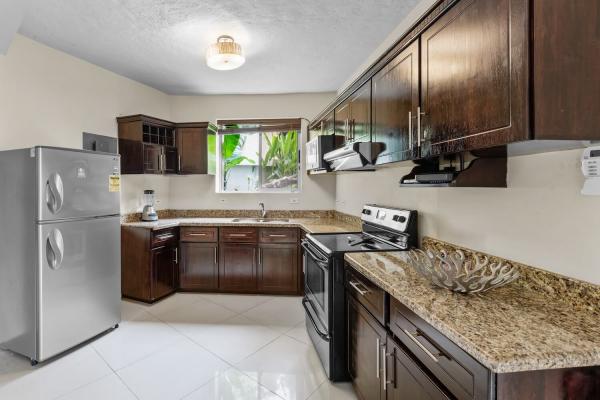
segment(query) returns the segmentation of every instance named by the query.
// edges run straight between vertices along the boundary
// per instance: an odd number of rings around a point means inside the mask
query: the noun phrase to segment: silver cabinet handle
[[[288,235],[282,234],[270,234],[267,236],[275,238],[283,238],[287,236]]]
[[[208,234],[204,233],[197,233],[191,232],[193,233],[187,233],[184,235],[189,236],[205,236]]]
[[[175,237],[174,235],[169,233],[170,234],[166,234],[158,235],[157,234],[156,239],[161,240],[161,241],[170,239]]]
[[[380,376],[380,347],[381,347],[379,338],[377,338],[376,341],[376,376],[379,380]]]
[[[174,251],[175,256],[174,260],[175,264],[178,264],[178,248],[176,248],[174,249],[175,253]]]
[[[350,140],[349,127],[349,119],[345,119],[345,127],[344,129],[345,137],[347,141]]]
[[[413,146],[412,126],[412,111],[409,111],[408,114],[408,125],[409,143],[409,150],[412,150]]]
[[[46,244],[46,256],[48,264],[52,270],[56,270],[60,268],[63,260],[64,254],[64,242],[63,237],[59,229],[53,229],[50,233],[47,239]]]
[[[321,135],[324,135],[324,121],[321,121],[320,124]]]
[[[178,172],[182,171],[181,170],[181,157],[182,156],[178,155]]]
[[[418,141],[418,145],[420,148],[422,137],[421,139],[422,134],[421,129],[422,129],[421,124],[422,126],[422,116],[426,115],[426,113],[425,112],[421,112],[421,106],[417,107],[417,127]]]
[[[383,390],[386,391],[387,389],[387,385],[393,383],[393,381],[392,380],[388,380],[387,369],[387,363],[388,357],[393,355],[393,353],[387,353],[387,345],[384,343],[381,348],[383,361],[383,373],[382,371],[383,379]]]
[[[218,263],[217,247],[214,247],[214,264],[217,265]]]
[[[61,210],[64,202],[64,189],[62,179],[58,173],[54,172],[48,178],[46,185],[46,203],[50,211],[55,214]]]
[[[353,287],[362,297],[370,292],[367,290],[362,290],[357,286],[360,285],[365,286],[360,283],[360,282],[349,281],[349,285]]]
[[[232,233],[228,235],[231,237],[245,237],[248,235],[246,234],[240,234]]]
[[[259,248],[258,251],[258,262],[261,266],[262,264],[262,248]]]
[[[439,362],[439,359],[432,353],[422,344],[420,343],[416,337],[407,330],[403,328],[403,331],[409,338],[412,341],[435,362]]]

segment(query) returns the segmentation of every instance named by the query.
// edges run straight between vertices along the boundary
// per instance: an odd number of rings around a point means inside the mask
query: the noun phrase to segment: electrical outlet
[[[299,203],[299,199],[297,198],[290,198],[289,203],[292,204],[297,204]]]

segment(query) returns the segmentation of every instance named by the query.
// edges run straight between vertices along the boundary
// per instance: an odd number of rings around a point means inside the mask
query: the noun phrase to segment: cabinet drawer
[[[154,248],[168,245],[172,243],[176,243],[178,238],[177,229],[179,228],[170,228],[166,229],[158,230],[152,232],[151,239],[151,247]]]
[[[349,268],[346,271],[346,280],[345,284],[349,294],[356,298],[381,324],[385,325],[385,305],[386,293],[376,285],[353,269]]]
[[[447,387],[449,391],[459,399],[487,399],[490,375],[488,370],[460,348],[395,299],[393,297],[390,301],[390,318],[389,327],[392,332],[429,370],[435,377]]]
[[[261,228],[259,231],[259,241],[262,243],[297,243],[298,238],[298,234],[297,229],[293,228]]]
[[[219,236],[221,242],[244,243],[257,243],[258,239],[258,233],[256,228],[232,227],[227,227],[223,228],[220,228]]]
[[[218,237],[218,228],[214,227],[180,227],[180,240],[187,242],[216,242]]]

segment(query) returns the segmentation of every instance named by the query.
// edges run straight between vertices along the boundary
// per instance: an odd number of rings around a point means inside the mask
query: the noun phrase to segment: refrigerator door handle
[[[62,178],[58,173],[54,172],[49,177],[46,186],[46,202],[49,209],[53,214],[55,214],[60,211],[63,205],[64,201],[64,192]]]
[[[56,270],[60,268],[63,260],[64,254],[64,242],[63,237],[59,229],[53,229],[50,233],[47,239],[46,244],[46,256],[48,264],[52,270]]]

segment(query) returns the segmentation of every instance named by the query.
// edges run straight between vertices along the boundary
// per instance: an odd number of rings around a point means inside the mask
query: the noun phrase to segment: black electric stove
[[[344,254],[349,252],[404,251],[416,246],[417,236],[417,215],[416,211],[382,207],[374,205],[365,205],[362,212],[362,232],[316,234],[308,234],[301,244],[304,250],[303,263],[305,279],[305,296],[302,302],[306,312],[306,323],[308,332],[330,380],[335,381],[349,380],[346,359],[346,335],[344,273]]]

